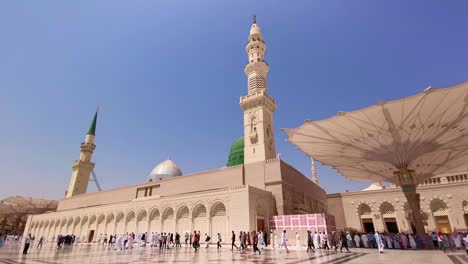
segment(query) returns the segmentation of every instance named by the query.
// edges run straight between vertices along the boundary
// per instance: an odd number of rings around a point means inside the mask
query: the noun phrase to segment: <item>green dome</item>
[[[230,166],[239,165],[244,163],[244,137],[241,137],[235,141],[232,145],[230,151],[228,162],[225,166]]]

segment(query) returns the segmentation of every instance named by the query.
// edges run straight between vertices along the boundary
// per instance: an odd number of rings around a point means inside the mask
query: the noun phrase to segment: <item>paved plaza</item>
[[[318,250],[314,253],[309,254],[302,250],[292,250],[288,253],[275,250],[266,250],[260,255],[254,255],[252,251],[241,253],[237,251],[232,252],[226,245],[219,252],[213,244],[208,250],[202,247],[196,254],[192,249],[184,247],[180,249],[169,249],[162,252],[158,249],[144,248],[136,248],[132,250],[116,251],[99,246],[95,244],[81,245],[69,248],[56,249],[54,245],[49,244],[38,250],[33,247],[28,255],[21,255],[21,248],[17,245],[6,244],[0,251],[0,263],[10,264],[27,263],[55,264],[62,263],[156,263],[282,263],[294,264],[303,263],[341,264],[374,263],[386,263],[411,264],[421,263],[430,264],[439,264],[450,263],[461,264],[468,263],[468,258],[464,251],[460,251],[445,253],[438,251],[387,250],[382,254],[378,254],[376,249],[352,249],[352,253],[335,253],[331,251],[324,251]]]

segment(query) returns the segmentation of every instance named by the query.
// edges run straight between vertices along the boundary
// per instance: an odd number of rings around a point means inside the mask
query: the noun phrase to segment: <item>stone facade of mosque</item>
[[[374,184],[363,191],[332,194],[327,195],[329,213],[334,215],[336,224],[338,230],[351,229],[363,232],[370,232],[374,230],[394,232],[416,232],[411,222],[411,211],[408,206],[405,196],[399,187],[390,187],[384,188],[378,184]],[[418,186],[418,191],[420,195],[420,207],[423,213],[426,232],[440,231],[450,233],[455,230],[462,231],[468,230],[468,171],[460,171],[462,172],[440,175],[428,179]]]
[[[255,20],[249,34],[246,50],[249,61],[245,68],[245,73],[248,79],[248,94],[240,98],[240,104],[244,114],[244,136],[235,141],[232,146],[226,167],[204,172],[183,175],[181,170],[172,160],[167,160],[157,165],[146,178],[146,183],[109,190],[90,193],[86,193],[87,187],[94,164],[91,160],[94,148],[97,113],[81,147],[80,159],[73,163],[71,180],[65,199],[59,201],[57,212],[30,216],[26,225],[24,234],[53,238],[60,234],[73,234],[88,241],[96,241],[100,234],[147,233],[157,232],[184,233],[196,230],[214,237],[220,232],[224,241],[228,240],[231,231],[269,230],[269,217],[276,215],[314,213],[327,213],[326,192],[313,181],[284,161],[276,154],[274,137],[273,116],[276,106],[274,99],[269,95],[267,85],[267,75],[269,67],[264,58],[266,46],[259,27]]]

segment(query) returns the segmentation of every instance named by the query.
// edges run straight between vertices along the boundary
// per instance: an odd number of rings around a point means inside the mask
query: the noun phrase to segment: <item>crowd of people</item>
[[[338,232],[308,231],[305,246],[307,252],[314,252],[318,249],[325,250],[343,251],[350,252],[349,248],[374,248],[381,252],[385,249],[419,249],[423,247],[423,241],[418,235],[407,233],[380,233],[376,231],[372,233],[364,233],[345,231]],[[163,250],[182,247],[182,243],[187,247],[192,247],[197,253],[202,243],[208,249],[211,243],[216,243],[218,251],[223,243],[221,233],[216,234],[216,241],[212,241],[210,237],[206,232],[202,238],[201,230],[192,232],[185,232],[185,234],[158,232],[136,234],[132,232],[123,234],[100,234],[96,240],[97,244],[107,249],[120,250],[132,250],[134,246],[145,247],[149,244],[150,248],[156,248]],[[231,251],[235,249],[241,252],[252,251],[259,254],[270,244],[272,249],[289,252],[288,246],[294,246],[296,250],[304,249],[303,242],[298,232],[296,232],[295,243],[289,243],[285,229],[278,235],[273,229],[270,233],[262,231],[243,232],[231,232]],[[450,234],[440,232],[428,234],[426,244],[431,244],[435,248],[443,250],[452,249],[465,249],[468,255],[468,234],[455,231]],[[45,242],[55,242],[58,249],[69,247],[83,243],[87,241],[85,235],[80,238],[73,235],[60,235],[47,239],[42,236],[38,238],[36,248],[40,250]],[[24,242],[23,254],[26,254],[36,241],[36,237],[30,234],[25,237],[11,235],[0,237],[4,242]]]
[[[353,247],[372,248],[378,248],[377,240],[381,241],[384,248],[389,249],[419,249],[423,247],[423,241],[426,245],[431,244],[437,249],[460,249],[464,248],[468,250],[468,233],[461,233],[457,231],[452,232],[451,234],[443,233],[439,231],[438,233],[433,232],[427,235],[427,241],[425,241],[416,234],[408,233],[391,233],[385,232],[379,234],[379,238],[378,240],[374,233],[353,233],[347,232],[346,236],[348,241],[348,244]]]

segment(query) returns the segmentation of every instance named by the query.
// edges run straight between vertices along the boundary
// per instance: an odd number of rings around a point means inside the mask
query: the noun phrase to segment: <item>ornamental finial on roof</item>
[[[256,15],[253,15],[253,24],[256,24]]]

